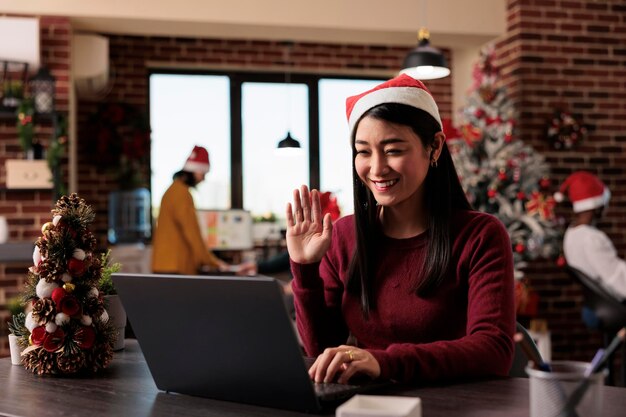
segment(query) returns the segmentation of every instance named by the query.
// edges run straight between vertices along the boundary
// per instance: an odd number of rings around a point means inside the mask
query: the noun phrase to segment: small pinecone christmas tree
[[[88,228],[95,218],[94,210],[75,194],[59,198],[52,212],[52,221],[43,225],[41,237],[37,239],[33,257],[34,266],[30,266],[24,299],[32,303],[32,311],[24,318],[24,327],[28,330],[23,332],[21,344],[27,346],[22,355],[22,362],[26,368],[36,374],[73,374],[81,372],[94,372],[106,367],[111,360],[114,332],[108,321],[108,317],[99,288],[99,282],[103,269],[101,258],[93,253],[96,243],[95,238]]]
[[[526,266],[526,261],[538,258],[552,258],[559,254],[561,238],[561,229],[554,214],[555,201],[548,192],[550,184],[548,167],[543,156],[515,136],[516,121],[514,108],[504,88],[495,86],[499,73],[494,63],[494,50],[492,44],[481,51],[481,56],[473,71],[474,84],[463,109],[464,122],[458,131],[452,128],[446,134],[453,159],[462,184],[474,208],[494,215],[500,219],[507,228],[511,239],[517,278],[523,277],[522,269]]]

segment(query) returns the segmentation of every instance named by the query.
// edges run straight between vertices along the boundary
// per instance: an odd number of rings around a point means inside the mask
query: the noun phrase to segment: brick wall
[[[595,1],[587,0],[554,1],[542,0],[508,0],[508,33],[498,44],[497,50],[506,85],[519,113],[519,133],[522,139],[544,155],[551,168],[554,189],[573,171],[584,169],[595,173],[611,188],[612,200],[607,215],[601,226],[611,237],[621,257],[626,257],[626,239],[624,213],[626,209],[626,172],[624,168],[626,160],[626,118],[626,4],[621,0]],[[555,358],[590,360],[601,341],[598,333],[587,330],[580,320],[582,297],[579,285],[562,270],[549,262],[535,262],[527,271],[533,287],[538,291],[541,298],[539,315],[548,319],[552,334],[553,354]],[[556,108],[564,109],[589,126],[590,132],[587,139],[574,149],[556,151],[551,148],[545,136],[546,122]],[[557,213],[569,222],[569,208],[561,207]]]
[[[7,190],[5,186],[6,180],[5,163],[6,159],[20,159],[24,157],[18,138],[14,118],[2,116],[0,120],[0,215],[6,216],[10,232],[10,240],[21,241],[34,241],[40,234],[41,225],[50,219],[50,211],[53,206],[53,192],[48,190]],[[68,18],[60,17],[40,17],[40,40],[42,65],[48,67],[56,80],[56,110],[66,117],[68,109],[68,101],[70,65],[70,50],[71,26]],[[0,264],[0,357],[6,352],[8,344],[5,334],[5,323],[8,317],[5,300],[19,293],[26,277],[25,270],[30,265]],[[35,122],[35,138],[46,147],[53,133],[51,123],[39,120]]]

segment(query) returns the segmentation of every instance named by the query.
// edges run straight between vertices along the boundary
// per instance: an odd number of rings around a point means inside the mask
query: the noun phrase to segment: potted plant
[[[21,364],[21,352],[25,347],[26,335],[30,334],[29,333],[25,325],[25,319],[24,306],[22,298],[18,296],[10,298],[7,302],[7,306],[11,316],[11,320],[7,322],[9,333],[8,338],[12,364],[17,365]]]
[[[127,316],[123,306],[114,286],[111,276],[113,273],[121,271],[121,263],[110,263],[110,250],[101,255],[101,262],[103,266],[102,274],[99,283],[100,292],[104,299],[105,303],[105,307],[108,313],[110,322],[114,325],[116,336],[116,340],[113,346],[113,350],[117,351],[124,348],[124,339]]]

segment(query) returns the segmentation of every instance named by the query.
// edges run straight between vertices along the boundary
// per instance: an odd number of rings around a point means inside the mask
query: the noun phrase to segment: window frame
[[[154,67],[149,69],[147,76],[147,113],[150,118],[150,76],[158,74],[191,75],[224,76],[229,77],[230,87],[231,177],[231,209],[243,209],[243,160],[242,137],[242,86],[244,82],[265,83],[286,83],[285,72],[258,72],[234,70],[179,69]],[[370,80],[386,80],[380,76],[337,74],[325,74],[301,72],[291,73],[290,74],[290,83],[307,85],[309,96],[308,109],[309,133],[309,188],[320,188],[320,144],[319,81],[323,79]],[[152,160],[149,165],[150,173],[152,170]],[[277,138],[277,142],[282,138]]]

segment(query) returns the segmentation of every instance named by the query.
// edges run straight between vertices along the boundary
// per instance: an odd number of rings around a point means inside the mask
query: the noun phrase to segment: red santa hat
[[[443,126],[439,113],[437,105],[431,94],[423,83],[405,74],[400,75],[377,86],[361,94],[346,98],[346,112],[351,136],[355,127],[360,118],[370,109],[384,103],[396,103],[408,105],[425,111],[429,114],[437,121],[440,126]]]
[[[193,172],[208,173],[210,169],[210,164],[208,151],[203,147],[199,146],[195,146],[186,161],[183,168],[184,171]]]
[[[554,196],[556,201],[561,202],[564,198],[564,194],[567,193],[569,199],[572,203],[574,212],[577,213],[598,208],[607,205],[610,199],[610,192],[607,186],[594,175],[585,171],[578,171],[571,174],[562,184],[559,191]]]

